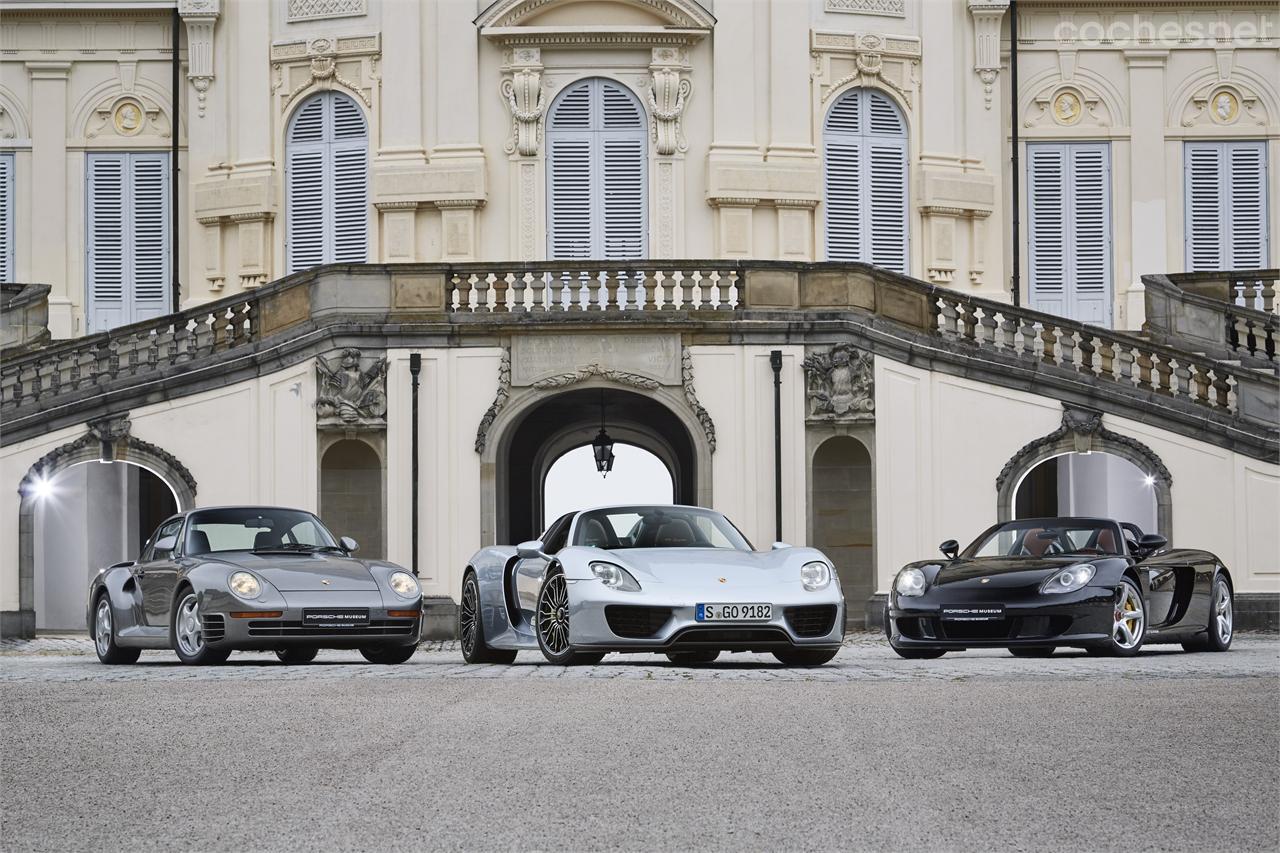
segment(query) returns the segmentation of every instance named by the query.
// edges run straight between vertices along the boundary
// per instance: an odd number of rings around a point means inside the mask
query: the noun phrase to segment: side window
[[[544,553],[549,554],[555,554],[566,545],[573,515],[572,512],[560,518],[548,529],[544,543]]]
[[[164,522],[151,538],[143,552],[141,558],[143,562],[155,559],[162,559],[170,553],[166,551],[157,551],[155,546],[161,540],[167,537],[176,537],[181,530],[184,520],[181,516]]]

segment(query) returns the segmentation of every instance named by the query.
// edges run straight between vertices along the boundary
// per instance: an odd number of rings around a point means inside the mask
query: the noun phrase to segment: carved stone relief
[[[474,445],[475,453],[483,453],[487,444],[488,432],[498,415],[506,406],[510,396],[511,382],[511,348],[504,348],[500,363],[498,376],[499,384],[493,401],[486,411],[478,427]]]
[[[272,44],[271,57],[273,73],[272,90],[278,97],[281,111],[286,113],[295,100],[309,90],[342,88],[354,95],[367,107],[373,106],[373,93],[377,87],[380,52],[380,36],[376,34],[364,36],[319,37],[301,41]]]
[[[207,93],[214,79],[214,31],[220,12],[220,0],[179,0],[179,12],[186,26],[188,50],[188,78],[197,94],[197,111],[199,117],[205,117]]]
[[[1256,94],[1236,84],[1214,84],[1202,88],[1194,93],[1183,110],[1181,123],[1184,127],[1205,126],[1231,127],[1244,125],[1263,126],[1267,124],[1267,115]]]
[[[814,62],[813,77],[818,84],[820,101],[823,106],[838,92],[850,84],[878,84],[896,93],[908,107],[912,106],[919,85],[918,74],[922,43],[916,38],[865,33],[814,31],[811,36],[811,51]]]
[[[692,83],[681,74],[688,66],[687,51],[671,47],[661,47],[652,49],[651,78],[648,90],[648,101],[652,124],[652,137],[659,155],[670,155],[687,150],[688,146],[681,124],[683,112],[692,90]]]
[[[541,139],[544,104],[542,81],[541,51],[536,48],[518,48],[506,52],[504,66],[507,73],[500,85],[501,94],[512,116],[512,131],[504,150],[509,154],[516,153],[522,156],[536,156]]]
[[[85,133],[86,138],[92,139],[107,136],[116,136],[130,138],[145,136],[168,138],[171,132],[171,124],[157,103],[134,94],[116,94],[100,102],[91,114]]]
[[[347,348],[333,361],[317,356],[316,363],[318,385],[315,405],[320,429],[335,428],[349,430],[385,428],[387,403],[386,390],[387,360],[385,356],[365,359],[359,349]]]
[[[847,344],[839,344],[824,352],[812,353],[806,357],[802,365],[806,374],[807,386],[808,420],[867,421],[874,419],[874,360],[872,355]]]
[[[1114,121],[1107,106],[1095,92],[1081,86],[1056,84],[1040,91],[1028,106],[1024,115],[1024,126],[1029,128],[1040,127],[1065,127],[1084,126],[1102,128],[1113,127]]]

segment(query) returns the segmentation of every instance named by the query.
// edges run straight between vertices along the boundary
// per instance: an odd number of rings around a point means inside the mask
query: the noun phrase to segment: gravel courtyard
[[[1280,824],[1280,639],[1242,634],[1226,656],[1154,647],[1130,661],[1061,653],[1048,660],[1018,660],[1002,652],[968,652],[933,661],[900,661],[876,636],[855,636],[833,664],[814,670],[782,669],[763,656],[729,655],[713,668],[674,667],[663,658],[610,656],[599,666],[571,670],[541,665],[540,655],[524,653],[513,666],[465,667],[452,643],[425,646],[403,667],[374,667],[350,653],[324,652],[313,665],[285,667],[267,655],[237,653],[225,667],[180,667],[171,653],[146,653],[135,667],[102,667],[83,638],[0,644],[0,702],[3,787],[0,850],[554,849],[1197,850],[1273,850]]]

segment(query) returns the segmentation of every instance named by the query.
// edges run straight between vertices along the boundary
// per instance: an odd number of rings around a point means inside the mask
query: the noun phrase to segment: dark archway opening
[[[360,546],[359,556],[368,559],[381,559],[385,556],[382,463],[376,451],[366,442],[356,439],[341,439],[327,448],[322,457],[320,472],[320,516],[336,536],[351,536]]]
[[[85,597],[90,579],[99,568],[138,557],[144,543],[166,518],[179,510],[175,494],[162,478],[143,466],[121,462],[107,464],[84,462],[62,470],[41,487],[34,506],[34,563],[36,628],[44,630],[83,630],[85,626]]]
[[[1156,479],[1125,458],[1105,452],[1067,453],[1044,460],[1027,472],[1018,485],[1014,501],[1014,518],[1067,516],[1103,517],[1136,524],[1145,532],[1166,532],[1159,529],[1159,512]]]
[[[847,605],[847,625],[860,628],[864,622],[865,602],[874,594],[876,585],[873,543],[874,532],[872,459],[867,449],[857,438],[837,436],[824,441],[814,454],[812,468],[813,544],[832,560],[836,568]]]
[[[590,443],[600,429],[602,404],[606,429],[616,443],[640,447],[658,457],[670,473],[675,503],[697,503],[696,449],[692,438],[679,417],[659,401],[640,393],[613,388],[588,387],[571,390],[552,396],[530,409],[512,430],[499,457],[497,541],[510,543],[533,539],[542,529],[545,484],[548,471],[567,452]],[[615,466],[614,476],[621,475],[621,469]]]

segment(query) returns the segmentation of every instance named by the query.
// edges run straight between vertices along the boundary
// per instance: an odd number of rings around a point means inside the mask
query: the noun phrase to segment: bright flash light
[[[1152,475],[1146,475],[1144,478],[1144,482],[1145,486],[1150,487],[1155,484],[1155,477]]]
[[[38,477],[33,480],[31,488],[33,496],[39,500],[45,500],[53,495],[54,489],[52,482],[48,479],[44,477]]]

